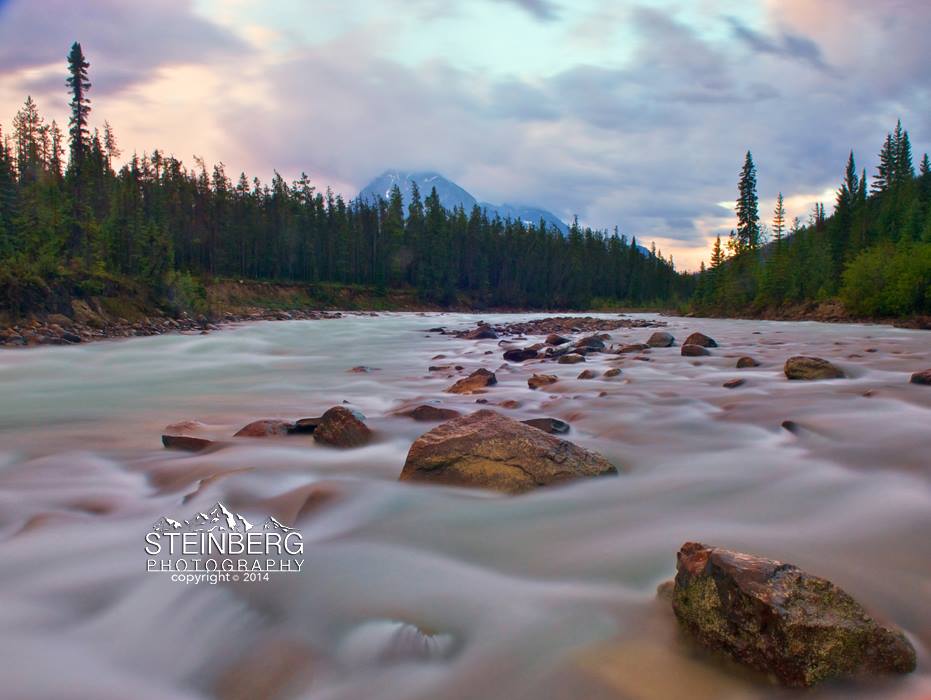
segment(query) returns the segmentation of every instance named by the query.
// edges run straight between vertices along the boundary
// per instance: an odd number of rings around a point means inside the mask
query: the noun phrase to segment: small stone
[[[664,331],[657,331],[651,335],[646,344],[652,347],[670,347],[675,343],[675,339],[673,335]]]
[[[558,381],[558,377],[554,375],[534,374],[528,380],[528,385],[530,389],[535,390],[543,386],[549,385]]]
[[[214,445],[213,441],[203,438],[181,435],[166,435],[161,435],[162,443],[165,448],[182,450],[192,452],[198,452],[206,449]]]
[[[487,325],[479,325],[478,327],[464,334],[462,337],[469,340],[490,339],[497,339],[498,335],[493,328]]]
[[[566,354],[559,357],[558,362],[560,364],[575,364],[585,362],[585,358],[583,355],[575,353],[569,353],[571,354]]]
[[[518,400],[506,400],[498,404],[501,408],[510,409],[515,409],[520,408],[521,404]]]
[[[564,434],[569,432],[571,426],[566,422],[553,418],[537,418],[521,421],[525,424],[551,434]]]
[[[295,424],[292,422],[274,419],[261,419],[253,422],[245,426],[235,433],[233,437],[247,437],[256,438],[278,436],[287,434],[293,429]]]
[[[504,360],[511,362],[523,362],[537,357],[537,351],[530,348],[513,348],[505,351],[503,355]]]
[[[737,378],[724,382],[722,386],[728,389],[732,389],[737,388],[745,384],[745,380]]]
[[[610,378],[615,377],[621,374],[622,370],[619,368],[612,368],[605,371],[603,375],[606,378]]]
[[[546,344],[552,346],[558,346],[570,342],[569,339],[554,333],[547,335],[545,342]]]
[[[684,345],[696,345],[704,347],[719,347],[715,340],[704,334],[696,332],[688,336],[684,342]]]
[[[931,385],[931,369],[925,370],[913,373],[910,378],[910,383],[920,385]]]
[[[649,345],[644,344],[632,344],[626,345],[620,348],[617,352],[617,354],[625,354],[641,352],[645,350],[649,349]]]
[[[690,344],[684,344],[681,349],[681,355],[693,357],[710,355],[710,353],[705,346]]]
[[[342,406],[337,406],[327,410],[321,417],[317,426],[313,432],[314,440],[332,446],[346,448],[364,445],[371,439],[372,434],[370,429],[364,424],[362,414]]]
[[[484,368],[480,368],[465,378],[461,379],[445,390],[447,393],[464,394],[469,394],[481,391],[486,387],[496,384],[497,380],[495,374]]]
[[[583,380],[594,379],[597,375],[595,371],[590,369],[586,369],[579,374],[577,378]]]
[[[737,368],[749,368],[756,367],[760,365],[760,363],[752,357],[748,356],[744,356],[739,358],[736,365]]]
[[[458,411],[446,408],[425,404],[409,410],[397,413],[396,415],[412,418],[417,421],[426,422],[436,422],[448,420],[455,418],[462,414]]]
[[[379,368],[375,368],[364,366],[357,366],[350,369],[349,371],[355,373],[368,373],[374,371],[378,371]]]

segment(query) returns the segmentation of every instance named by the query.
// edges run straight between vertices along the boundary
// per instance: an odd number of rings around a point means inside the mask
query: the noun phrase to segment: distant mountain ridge
[[[413,183],[416,183],[422,198],[426,198],[434,187],[444,208],[451,210],[460,206],[468,213],[476,205],[485,210],[490,218],[498,215],[502,219],[520,220],[529,225],[537,225],[541,219],[565,235],[569,229],[566,223],[550,211],[538,207],[507,203],[498,205],[486,202],[480,202],[471,194],[463,188],[440,174],[432,171],[408,172],[396,170],[387,170],[373,180],[360,191],[358,198],[369,201],[376,201],[379,197],[387,199],[393,186],[397,184],[401,191],[405,206],[409,204]]]

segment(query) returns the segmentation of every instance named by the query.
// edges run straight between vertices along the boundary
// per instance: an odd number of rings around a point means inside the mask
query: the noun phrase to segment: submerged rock
[[[719,346],[718,345],[715,340],[704,334],[696,332],[687,337],[683,344],[686,345],[698,345],[698,346],[714,348]]]
[[[550,333],[545,339],[545,344],[552,346],[558,346],[570,342],[569,339],[554,333]]]
[[[621,374],[622,370],[619,368],[610,368],[604,372],[603,376],[606,378],[610,378],[615,377]]]
[[[673,335],[668,332],[662,331],[658,331],[653,333],[647,341],[647,345],[651,347],[670,347],[675,343],[675,339]]]
[[[601,351],[605,349],[605,343],[602,337],[598,335],[593,335],[581,339],[574,344],[574,348],[589,351]]]
[[[759,366],[760,364],[757,360],[752,357],[748,356],[744,356],[739,358],[736,365],[737,368],[750,368]]]
[[[311,418],[305,418],[296,420],[289,432],[291,433],[302,434],[313,433],[321,421],[321,417],[315,417]]]
[[[528,380],[528,385],[531,390],[535,390],[543,386],[544,386],[558,382],[558,377],[554,375],[534,374]]]
[[[724,653],[753,668],[774,675],[781,683],[791,686],[809,686],[830,678],[912,672],[916,665],[916,652],[900,630],[879,624],[848,594],[829,581],[806,573],[790,564],[691,542],[683,545],[678,554],[672,607],[680,624],[705,647]]]
[[[617,469],[603,457],[529,426],[486,409],[444,423],[418,438],[412,445],[399,480],[492,489],[510,494],[518,494],[543,486],[553,485],[580,478],[617,474]]]
[[[787,360],[784,367],[785,376],[790,380],[816,380],[845,378],[844,372],[833,364],[821,358],[802,356],[794,356]]]
[[[578,379],[583,380],[593,379],[596,378],[597,374],[594,370],[586,369],[581,372],[577,377]]]
[[[480,368],[465,378],[461,379],[445,390],[447,393],[464,394],[470,394],[481,390],[488,386],[496,384],[497,380],[495,374],[484,368]]]
[[[580,354],[574,353],[569,353],[559,357],[558,362],[560,364],[575,364],[580,363],[586,361],[584,356]]]
[[[548,418],[540,418],[530,419],[522,421],[525,424],[551,434],[563,434],[568,433],[570,429],[570,425],[564,421],[558,419]]]
[[[480,324],[478,327],[461,335],[465,339],[473,340],[484,339],[497,339],[498,335],[491,326]]]
[[[285,435],[292,431],[295,425],[295,423],[276,419],[261,419],[248,424],[235,433],[233,437],[251,437],[255,438]]]
[[[913,373],[910,378],[910,383],[914,384],[925,385],[931,385],[931,368],[923,371]]]
[[[396,415],[412,418],[417,421],[427,422],[448,420],[460,416],[460,412],[447,408],[424,404],[412,409],[396,413]]]
[[[361,414],[342,406],[337,406],[327,410],[321,417],[313,433],[315,441],[336,447],[348,448],[364,445],[371,439],[372,433],[363,421]]]
[[[639,352],[649,349],[650,346],[645,344],[639,343],[641,344],[632,344],[626,345],[620,348],[617,352],[617,354],[625,354]]]
[[[723,383],[723,387],[728,389],[732,389],[737,388],[745,384],[745,379],[736,378],[727,381]]]
[[[182,435],[166,435],[161,437],[164,448],[183,450],[191,452],[198,452],[206,449],[216,444],[208,439],[197,437]]]
[[[705,346],[687,343],[682,345],[681,350],[681,356],[706,356],[711,354]]]

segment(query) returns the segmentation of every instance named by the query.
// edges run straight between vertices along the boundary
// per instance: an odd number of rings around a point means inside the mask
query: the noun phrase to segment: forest
[[[748,151],[738,182],[737,224],[723,244],[719,235],[715,241],[709,265],[702,267],[691,305],[697,312],[718,315],[757,315],[801,305],[840,300],[850,317],[875,318],[931,314],[931,165],[927,154],[922,155],[916,175],[909,135],[899,122],[883,141],[875,174],[870,183],[865,169],[858,172],[854,154],[850,152],[830,217],[821,202],[815,205],[805,225],[797,218],[789,225],[780,192],[770,225],[761,223],[756,185],[756,167]]]
[[[484,210],[443,209],[436,192],[414,192],[406,208],[397,187],[378,202],[351,200],[315,186],[306,174],[289,183],[277,171],[269,184],[242,174],[232,179],[221,162],[210,167],[197,157],[192,167],[158,149],[132,156],[117,168],[122,153],[108,121],[92,131],[89,64],[78,42],[68,56],[66,85],[72,100],[67,135],[55,121],[47,122],[29,96],[5,133],[0,127],[0,305],[18,314],[28,313],[36,295],[22,292],[67,278],[89,293],[108,281],[131,280],[176,312],[195,304],[205,283],[226,278],[313,284],[364,285],[377,291],[412,288],[425,303],[476,308],[661,308],[713,315],[758,315],[839,299],[852,317],[884,317],[931,313],[931,168],[925,153],[916,175],[908,132],[899,123],[882,144],[879,165],[870,183],[851,153],[830,216],[817,204],[807,222],[787,222],[781,193],[770,225],[760,221],[755,162],[748,151],[738,180],[737,228],[715,242],[710,262],[695,274],[677,273],[672,259],[653,249],[646,253],[634,237],[582,227],[575,219],[567,237],[545,224],[490,218]]]
[[[12,297],[24,281],[76,276],[92,288],[95,281],[116,276],[141,281],[160,298],[182,299],[204,280],[221,278],[413,288],[423,300],[443,305],[466,304],[477,307],[588,308],[604,304],[643,306],[687,297],[692,278],[676,273],[672,260],[653,250],[646,255],[635,240],[573,224],[568,237],[544,224],[489,218],[483,209],[445,211],[436,193],[415,193],[406,208],[397,188],[380,202],[348,201],[328,189],[320,192],[306,175],[290,183],[276,172],[268,185],[243,173],[233,181],[220,163],[209,167],[198,158],[192,168],[159,150],[132,156],[117,170],[114,165],[121,154],[109,123],[90,131],[89,64],[77,42],[69,54],[67,84],[71,95],[71,115],[67,138],[54,120],[48,124],[30,96],[17,114],[0,152],[0,286]]]

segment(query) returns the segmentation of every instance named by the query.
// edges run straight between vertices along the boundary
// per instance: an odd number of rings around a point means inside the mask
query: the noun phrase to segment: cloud
[[[559,15],[555,3],[550,0],[498,0],[498,2],[502,2],[518,6],[525,10],[537,19],[544,21],[553,21],[557,20]]]
[[[728,20],[732,27],[733,35],[754,51],[763,54],[770,54],[807,63],[816,68],[827,71],[829,67],[822,56],[821,50],[816,42],[806,36],[783,31],[775,38],[756,31],[747,26],[734,17],[729,17]]]

